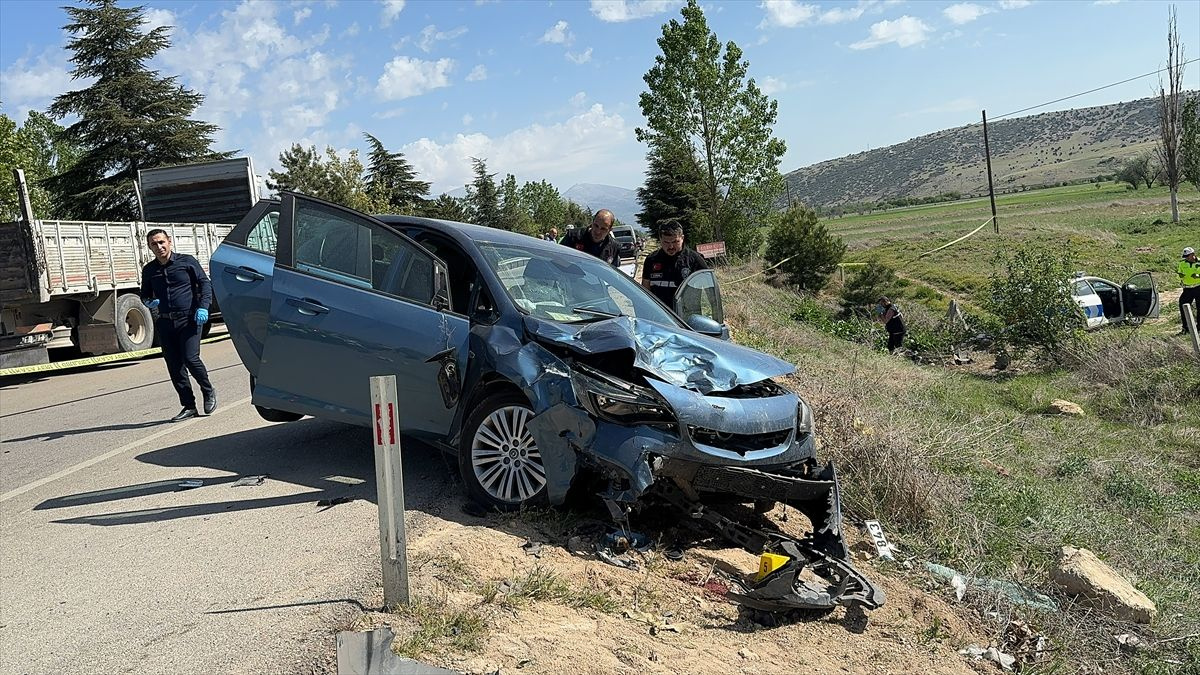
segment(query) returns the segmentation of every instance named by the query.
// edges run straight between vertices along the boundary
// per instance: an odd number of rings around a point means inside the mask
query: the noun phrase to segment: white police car
[[[1068,281],[1072,297],[1079,306],[1088,329],[1123,322],[1138,326],[1147,318],[1157,318],[1159,314],[1159,298],[1150,272],[1141,272],[1132,276],[1122,286],[1101,277],[1089,276],[1079,271]]]

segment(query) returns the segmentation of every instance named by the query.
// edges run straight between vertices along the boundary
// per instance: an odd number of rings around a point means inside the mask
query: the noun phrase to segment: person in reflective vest
[[[1177,267],[1177,271],[1182,287],[1182,292],[1179,302],[1181,321],[1180,335],[1188,332],[1188,323],[1185,315],[1188,305],[1192,306],[1194,316],[1200,319],[1200,295],[1200,262],[1193,247],[1185,247],[1182,252],[1182,258]]]

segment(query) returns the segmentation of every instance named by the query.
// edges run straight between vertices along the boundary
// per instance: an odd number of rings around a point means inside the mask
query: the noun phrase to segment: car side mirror
[[[692,314],[685,319],[685,323],[693,330],[699,333],[727,340],[729,339],[728,328],[709,317],[699,314]]]

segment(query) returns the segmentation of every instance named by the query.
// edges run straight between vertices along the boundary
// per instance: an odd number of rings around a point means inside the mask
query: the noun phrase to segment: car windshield
[[[642,287],[621,271],[595,258],[572,256],[548,256],[544,249],[527,248],[519,245],[479,242],[478,246],[516,305],[523,311],[539,318],[566,323],[589,322],[622,315],[680,327],[678,320]]]

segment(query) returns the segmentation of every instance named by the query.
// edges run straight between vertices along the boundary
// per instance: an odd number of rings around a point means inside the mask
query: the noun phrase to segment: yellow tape
[[[141,358],[161,353],[161,348],[154,348],[122,353],[110,354],[54,363],[41,364],[4,369],[0,369],[0,377],[35,373],[89,366]],[[202,345],[230,338],[227,334],[201,339]]]

